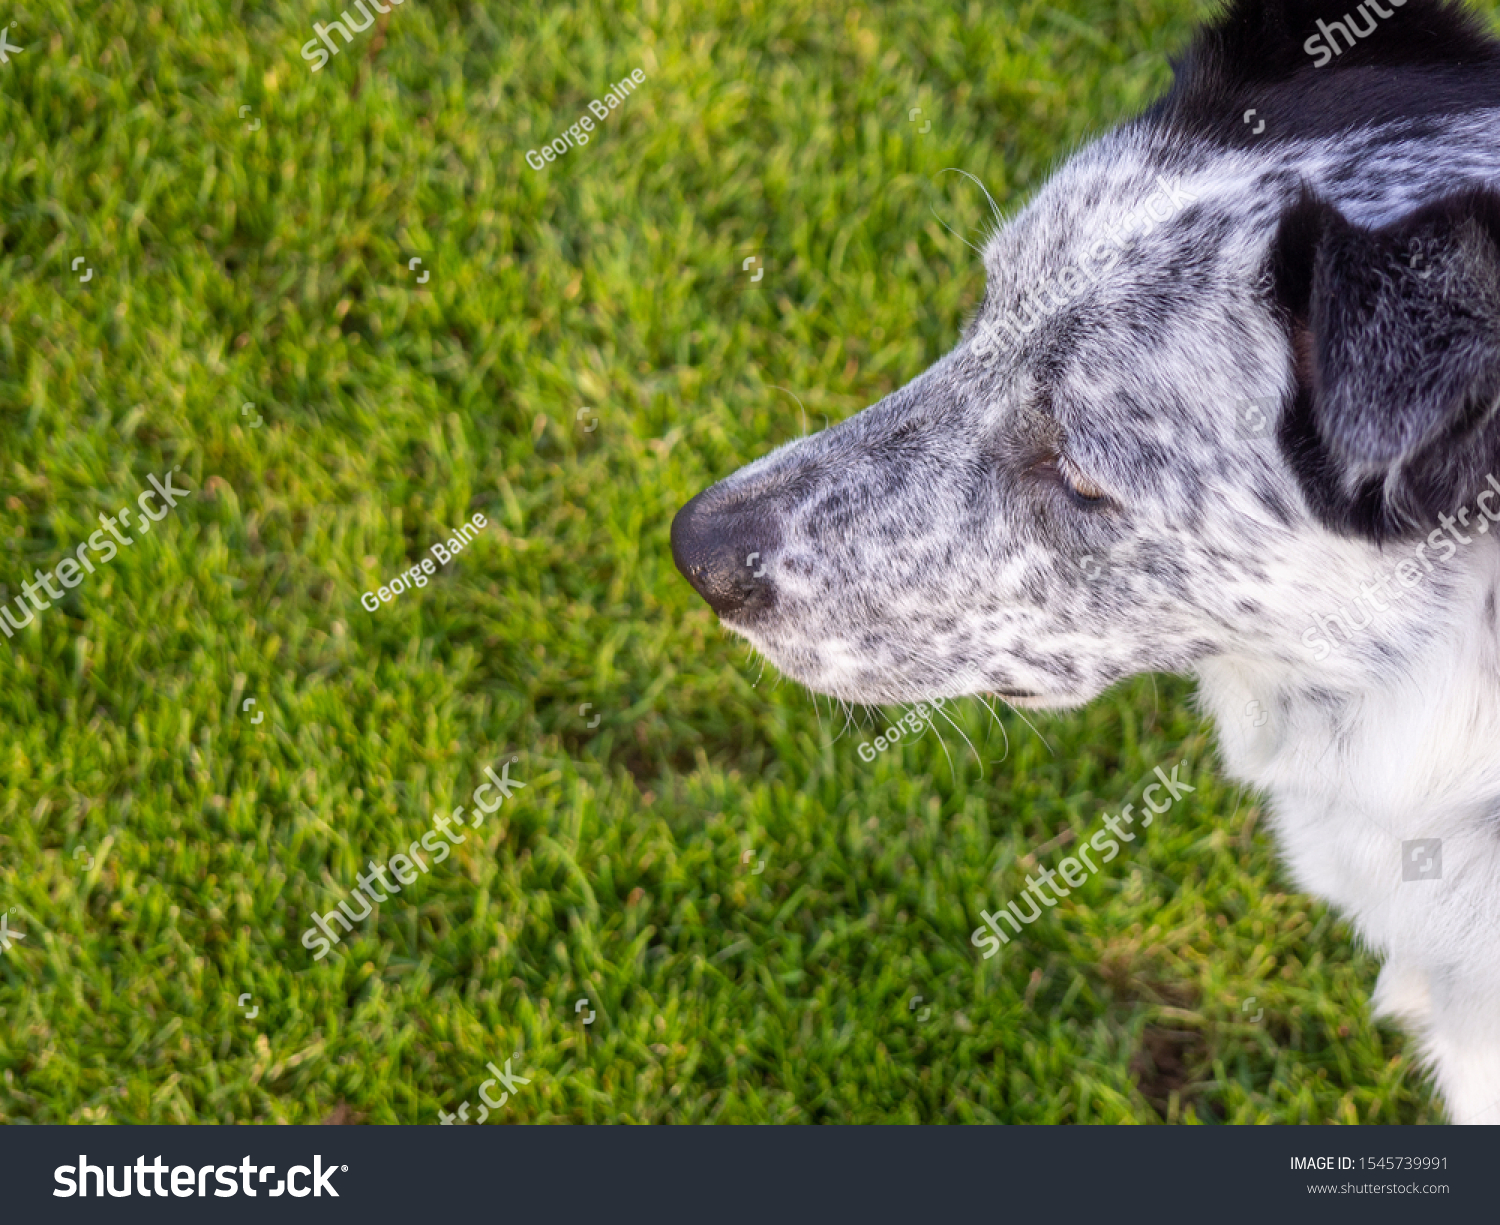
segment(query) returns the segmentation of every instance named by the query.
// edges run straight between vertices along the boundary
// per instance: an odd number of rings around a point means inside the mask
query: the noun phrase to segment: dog
[[[1414,1031],[1453,1122],[1500,1121],[1500,545],[1487,529],[1500,467],[1500,45],[1475,15],[1442,0],[1231,1],[1175,63],[1172,88],[1145,111],[1078,151],[984,246],[984,301],[954,349],[913,381],[848,420],[771,452],[691,499],[671,524],[674,562],[726,625],[807,688],[853,703],[899,703],[995,692],[1018,707],[1076,707],[1131,674],[1161,670],[1194,676],[1229,773],[1267,794],[1275,832],[1298,888],[1333,902],[1383,960],[1373,1003]]]

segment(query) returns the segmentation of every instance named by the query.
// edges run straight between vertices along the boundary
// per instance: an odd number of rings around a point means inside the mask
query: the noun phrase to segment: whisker
[[[950,167],[939,173],[955,172],[960,174],[974,182],[984,194],[990,205],[996,221],[996,234],[1004,227],[1004,219],[995,201],[983,183],[970,172],[954,167]]]
[[[946,229],[982,258],[983,258],[983,252],[981,248],[976,246],[950,226],[942,218],[937,212],[935,206],[929,205],[934,216],[939,222]]]
[[[841,738],[847,732],[851,732],[853,727],[854,708],[852,704],[840,698],[840,705],[843,710],[845,718],[844,727],[840,730],[839,737]]]
[[[1004,752],[1001,759],[989,763],[997,765],[1004,761],[1008,757],[1010,747],[1008,733],[993,707],[982,694],[975,694],[977,698],[990,714],[996,725],[1000,729],[1004,742]]]
[[[997,695],[1033,732],[1053,756],[1056,757],[1056,751],[1046,738],[1026,716],[1022,711],[1002,695]]]
[[[769,385],[774,389],[783,391],[790,395],[797,402],[802,413],[803,421],[803,427],[802,439],[808,437],[808,422],[805,409],[799,397],[793,392],[788,389],[774,385]]]
[[[980,778],[984,778],[984,765],[972,743],[954,719],[941,707],[932,707],[950,723],[969,747],[980,769]]]
[[[933,727],[938,742],[944,753],[950,767],[950,777],[956,784],[956,769],[941,734],[932,723],[928,724]]]
[[[938,744],[942,749],[950,767],[950,776],[956,784],[956,769],[941,734],[929,718],[925,725],[933,728]],[[939,709],[932,706],[930,701],[926,702],[930,710]],[[923,699],[914,699],[919,704],[923,704]]]

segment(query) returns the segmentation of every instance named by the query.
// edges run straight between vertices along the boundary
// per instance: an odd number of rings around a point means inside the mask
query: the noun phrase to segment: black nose
[[[672,555],[679,570],[719,616],[754,614],[774,604],[774,588],[767,572],[771,555],[779,543],[776,516],[764,499],[727,499],[717,486],[695,496],[675,516],[671,530]]]

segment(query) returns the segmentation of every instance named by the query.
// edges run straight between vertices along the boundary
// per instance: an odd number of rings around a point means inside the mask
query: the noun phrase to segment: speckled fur
[[[1347,606],[1367,580],[1477,493],[1500,464],[1500,238],[1490,212],[1500,191],[1500,55],[1469,18],[1425,0],[1412,0],[1354,51],[1318,72],[1300,46],[1316,17],[1341,18],[1352,2],[1240,3],[1194,43],[1166,100],[1075,154],[986,247],[987,295],[972,328],[951,352],[905,387],[838,426],[773,452],[715,487],[717,503],[770,513],[764,595],[725,620],[786,672],[815,690],[870,704],[999,691],[1028,706],[1077,706],[1132,673],[1160,670],[1195,674],[1232,773],[1269,793],[1275,828],[1299,886],[1335,902],[1386,960],[1375,1002],[1415,1028],[1454,1120],[1500,1122],[1500,643],[1495,614],[1500,544],[1480,534],[1344,647],[1314,661],[1303,638],[1312,613]],[[1097,282],[1063,298],[1028,336],[981,357],[983,330],[1067,266],[1090,264],[1089,247],[1158,191],[1162,180],[1194,198],[1134,242]],[[1402,881],[1402,841],[1442,837],[1442,880]],[[1267,401],[1274,429],[1255,437],[1234,407],[1250,397]],[[1241,117],[1252,105],[1268,127],[1257,137]]]

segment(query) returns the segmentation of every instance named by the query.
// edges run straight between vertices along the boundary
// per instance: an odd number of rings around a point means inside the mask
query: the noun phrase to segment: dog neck
[[[1288,832],[1299,825],[1358,820],[1401,839],[1438,836],[1476,822],[1500,820],[1500,549],[1491,539],[1465,556],[1441,592],[1371,628],[1369,639],[1348,643],[1324,664],[1221,657],[1199,666],[1200,699],[1215,719],[1226,766],[1233,776],[1270,794],[1275,825]]]

